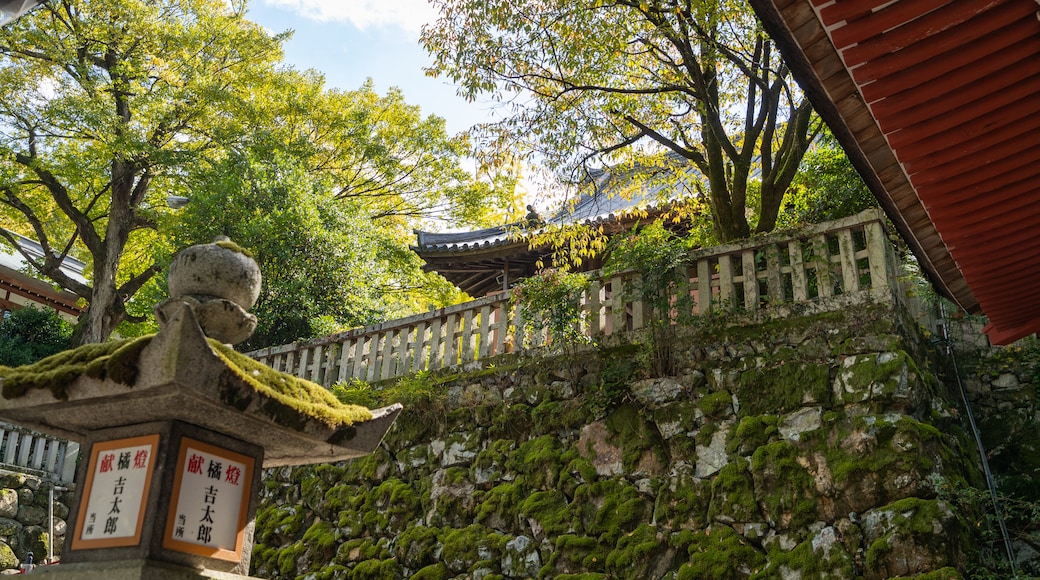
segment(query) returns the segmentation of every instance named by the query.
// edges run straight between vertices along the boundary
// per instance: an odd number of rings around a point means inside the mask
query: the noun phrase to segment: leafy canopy
[[[423,30],[422,41],[435,59],[428,73],[445,75],[460,85],[460,93],[469,98],[488,97],[508,106],[505,120],[483,127],[481,147],[491,157],[502,151],[523,151],[579,182],[597,166],[659,167],[670,153],[695,167],[704,178],[699,191],[709,202],[716,237],[722,241],[744,237],[752,231],[747,219],[750,184],[757,184],[756,232],[773,230],[782,199],[818,124],[813,118],[810,105],[793,84],[789,71],[749,10],[741,3],[718,0],[600,0],[588,3],[551,0],[547,2],[438,0],[440,19]]]
[[[54,0],[0,31],[0,220],[0,225],[39,240],[50,257],[30,264],[37,271],[90,302],[80,326],[79,342],[103,342],[121,323],[145,321],[162,290],[156,288],[157,276],[177,249],[226,233],[259,252],[269,280],[263,304],[273,316],[266,325],[266,340],[291,340],[337,326],[364,323],[391,309],[381,305],[388,292],[395,304],[420,307],[425,300],[449,299],[449,292],[423,274],[406,247],[419,220],[438,219],[460,224],[482,224],[495,217],[488,208],[513,204],[513,181],[507,174],[477,181],[461,168],[468,141],[446,135],[443,121],[405,103],[399,91],[378,95],[369,84],[356,91],[328,91],[318,73],[288,70],[281,63],[281,43],[289,33],[272,35],[245,19],[245,2],[217,0]],[[87,260],[89,284],[70,279],[58,267],[66,254]],[[166,206],[169,194],[190,198],[189,210],[179,214]],[[125,335],[142,332],[123,327]]]
[[[127,315],[124,303],[160,270],[147,248],[155,242],[158,220],[165,212],[164,195],[184,192],[184,176],[190,167],[216,155],[234,136],[229,123],[248,99],[250,85],[280,60],[280,40],[243,18],[244,4],[219,0],[114,0],[110,2],[63,0],[48,3],[0,31],[0,148],[0,224],[39,240],[49,257],[38,261],[25,257],[37,271],[89,301],[79,340],[89,343],[104,340]],[[59,268],[62,257],[73,253],[89,263],[89,285],[69,278]]]

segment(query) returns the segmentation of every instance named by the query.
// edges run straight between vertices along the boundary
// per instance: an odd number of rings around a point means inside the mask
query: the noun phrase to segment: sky
[[[456,90],[447,79],[427,77],[422,69],[433,61],[418,42],[422,25],[435,20],[438,12],[425,0],[250,0],[247,17],[275,33],[292,28],[296,33],[284,46],[286,63],[300,69],[315,69],[324,74],[328,86],[348,90],[357,89],[370,77],[378,93],[385,94],[390,86],[402,89],[406,102],[420,106],[424,115],[434,114],[445,119],[449,134],[454,134],[493,117],[488,103],[469,103],[455,94]]]

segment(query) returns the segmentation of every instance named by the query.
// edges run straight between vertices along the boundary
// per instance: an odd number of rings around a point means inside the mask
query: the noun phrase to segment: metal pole
[[[65,491],[68,489],[61,486],[57,486],[52,484],[49,489],[48,516],[49,525],[48,546],[48,557],[46,562],[49,564],[54,562],[53,544],[54,542],[54,513],[53,509],[54,501],[54,493],[56,489],[60,491]]]

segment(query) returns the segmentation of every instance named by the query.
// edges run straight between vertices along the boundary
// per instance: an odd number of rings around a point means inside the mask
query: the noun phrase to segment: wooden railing
[[[38,476],[46,480],[58,483],[73,483],[80,448],[78,443],[58,439],[24,428],[0,422],[0,469],[22,472]]]
[[[871,210],[852,217],[807,228],[794,233],[775,233],[749,240],[691,252],[686,279],[673,288],[667,311],[655,310],[639,297],[640,272],[626,272],[603,280],[596,271],[589,274],[593,281],[581,301],[585,316],[582,331],[593,339],[648,327],[652,320],[673,324],[715,311],[762,312],[778,316],[789,315],[797,306],[802,312],[834,309],[865,301],[890,302],[897,300],[897,263],[879,211]],[[353,378],[374,382],[421,371],[463,365],[508,352],[536,347],[552,339],[543,333],[525,337],[517,329],[508,294],[503,292],[467,303],[309,341],[258,350],[246,354],[277,369],[327,386]]]

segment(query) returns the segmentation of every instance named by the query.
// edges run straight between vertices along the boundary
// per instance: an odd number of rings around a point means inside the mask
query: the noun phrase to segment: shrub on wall
[[[557,269],[545,269],[519,283],[513,290],[512,301],[518,310],[520,328],[527,340],[544,340],[554,347],[561,348],[578,344],[586,344],[591,341],[585,331],[586,313],[582,310],[581,297],[591,284],[585,274],[567,272]],[[549,336],[541,338],[546,331]]]

